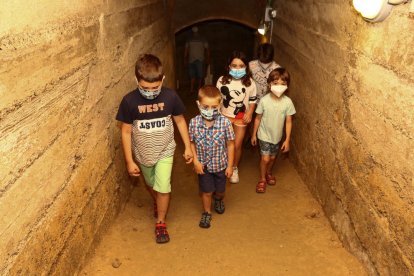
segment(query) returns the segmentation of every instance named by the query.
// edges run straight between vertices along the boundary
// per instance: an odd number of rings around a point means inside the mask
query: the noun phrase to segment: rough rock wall
[[[0,7],[0,223],[0,275],[70,275],[78,269],[99,234],[114,217],[127,198],[131,185],[125,170],[120,142],[120,131],[114,118],[122,96],[135,87],[133,67],[139,53],[148,52],[157,54],[164,62],[167,72],[166,84],[173,85],[173,48],[169,20],[164,1],[153,0],[65,1],[3,1]]]
[[[414,19],[409,14],[409,4],[395,6],[390,16],[383,22],[374,24],[365,22],[354,10],[351,1],[306,1],[276,1],[278,16],[275,22],[274,34],[277,61],[288,68],[292,75],[292,81],[290,95],[294,101],[297,111],[293,132],[293,149],[292,156],[298,170],[322,205],[331,222],[346,246],[363,261],[371,274],[392,275],[414,275],[414,180],[414,141]]]

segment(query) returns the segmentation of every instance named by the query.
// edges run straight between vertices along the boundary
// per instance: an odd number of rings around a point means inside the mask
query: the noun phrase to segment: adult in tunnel
[[[142,173],[145,179],[147,189],[154,200],[154,215],[157,219],[155,229],[156,243],[165,243],[170,240],[165,221],[169,204],[171,188],[171,174],[175,147],[173,122],[175,122],[185,146],[184,157],[189,164],[192,160],[193,156],[191,149],[187,125],[183,115],[185,108],[181,100],[174,90],[163,87],[164,74],[161,62],[155,55],[145,54],[139,57],[136,63],[135,72],[138,88],[127,94],[122,100],[117,114],[116,119],[122,122],[122,142],[125,159],[129,175],[137,177]]]
[[[205,75],[206,68],[210,61],[209,46],[207,41],[204,37],[199,34],[198,27],[194,26],[192,29],[192,36],[187,40],[185,44],[184,57],[185,64],[188,65],[188,71],[190,79],[190,95],[196,96],[196,92],[200,89],[203,84],[203,80]],[[197,87],[195,86],[197,82]]]
[[[242,153],[242,145],[248,124],[251,122],[256,103],[256,86],[251,76],[246,56],[243,52],[237,51],[233,51],[233,52],[227,63],[226,74],[220,77],[217,82],[217,87],[221,92],[223,99],[221,107],[221,113],[230,119],[234,128],[235,136],[235,155],[233,173],[230,179],[230,183],[239,183],[239,178],[238,167]]]

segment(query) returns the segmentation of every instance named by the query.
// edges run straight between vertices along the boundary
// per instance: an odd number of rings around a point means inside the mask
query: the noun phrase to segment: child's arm
[[[251,139],[251,144],[254,146],[258,145],[257,144],[257,132],[261,121],[262,115],[263,114],[256,114],[253,131]]]
[[[128,172],[130,176],[139,176],[140,174],[140,170],[138,166],[134,161],[132,156],[131,141],[131,137],[132,125],[130,124],[122,123],[121,129],[122,141],[123,150]]]
[[[226,169],[225,172],[226,177],[230,178],[233,173],[234,156],[234,152],[235,144],[234,140],[227,140],[227,148],[228,164]]]
[[[243,119],[244,123],[248,124],[249,123],[251,122],[252,116],[255,109],[256,104],[254,103],[250,103],[249,106],[249,110],[244,114]]]
[[[283,144],[282,145],[281,149],[284,153],[289,151],[290,147],[290,139],[292,127],[292,117],[291,115],[287,115],[286,118],[286,138]]]
[[[183,156],[185,159],[187,164],[191,163],[193,159],[193,154],[191,150],[189,135],[188,131],[187,124],[183,115],[179,115],[177,116],[173,116],[173,118],[176,124],[179,131],[185,147],[185,150]]]
[[[243,119],[244,123],[248,124],[251,122],[253,113],[254,113],[257,101],[257,88],[255,83],[252,78],[251,81],[251,87],[248,89],[250,90],[249,95],[249,108],[247,112],[244,115]]]
[[[190,144],[192,152],[194,157],[193,161],[194,165],[194,169],[197,174],[204,174],[203,167],[202,163],[200,163],[197,157],[195,144],[196,143],[192,142]]]

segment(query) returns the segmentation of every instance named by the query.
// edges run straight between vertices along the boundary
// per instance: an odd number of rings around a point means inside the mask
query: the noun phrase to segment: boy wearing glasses
[[[142,172],[149,192],[154,200],[154,215],[157,219],[155,229],[156,243],[166,243],[170,239],[167,230],[165,220],[169,204],[171,188],[171,174],[175,147],[173,122],[175,122],[185,146],[184,157],[187,163],[191,163],[193,155],[191,151],[187,125],[183,115],[185,109],[181,100],[173,90],[163,87],[164,74],[162,64],[156,56],[149,54],[144,54],[139,57],[136,63],[135,72],[138,88],[127,94],[122,100],[116,118],[123,123],[121,127],[123,149],[128,173],[132,176],[139,176]]]

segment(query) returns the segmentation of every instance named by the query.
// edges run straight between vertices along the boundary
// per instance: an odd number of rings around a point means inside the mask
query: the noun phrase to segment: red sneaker
[[[166,228],[166,223],[162,222],[158,223],[156,223],[155,232],[156,238],[156,242],[159,243],[166,243],[170,240],[168,232]]]

